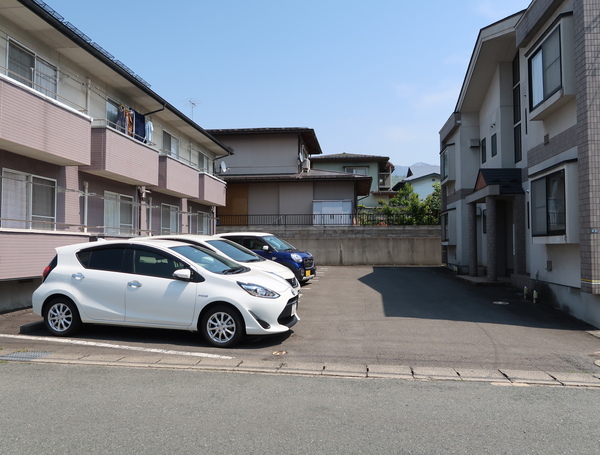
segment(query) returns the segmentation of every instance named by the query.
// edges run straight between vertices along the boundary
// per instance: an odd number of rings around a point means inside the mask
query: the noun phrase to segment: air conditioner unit
[[[302,163],[302,170],[305,171],[305,172],[310,170],[310,161],[307,157]]]

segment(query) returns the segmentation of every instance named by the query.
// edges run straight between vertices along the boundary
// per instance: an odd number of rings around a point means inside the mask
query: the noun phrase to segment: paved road
[[[21,325],[40,320],[26,310],[0,316],[0,358],[11,360],[39,353],[36,362],[70,362],[163,367],[202,368],[363,377],[387,377],[479,380],[555,384],[582,384],[600,386],[600,340],[595,329],[541,303],[532,303],[512,288],[472,286],[441,268],[354,267],[320,267],[318,278],[303,288],[300,309],[301,320],[289,335],[269,338],[254,338],[233,350],[222,350],[206,346],[195,333],[100,327],[87,327],[73,340],[50,339],[39,325],[29,326],[26,335],[19,335]]]
[[[597,389],[566,387],[499,387],[488,384],[451,381],[360,380],[343,378],[219,373],[196,371],[114,368],[11,362],[0,364],[0,454],[211,454],[478,454],[597,454],[600,434],[597,418],[600,394]]]

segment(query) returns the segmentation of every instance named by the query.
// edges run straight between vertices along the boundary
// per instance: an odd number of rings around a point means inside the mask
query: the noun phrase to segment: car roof
[[[135,245],[158,246],[165,248],[169,248],[173,246],[181,246],[181,242],[176,240],[160,239],[152,240],[149,238],[143,237],[145,238],[140,238],[109,240],[100,239],[92,242],[85,242],[61,246],[56,248],[57,253],[64,253],[75,252],[84,249],[103,246],[120,245]]]
[[[166,235],[161,235],[144,237],[140,239],[147,240],[169,240],[173,239],[174,240],[178,239],[199,240],[208,240],[215,239],[215,237],[210,235],[200,234],[170,234]]]
[[[274,234],[262,232],[257,232],[249,231],[247,232],[238,232],[222,233],[216,235],[218,236],[273,236]]]

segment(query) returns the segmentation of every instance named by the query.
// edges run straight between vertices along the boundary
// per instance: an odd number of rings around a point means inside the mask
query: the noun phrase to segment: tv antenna
[[[199,103],[200,105],[200,100],[194,99],[189,99],[187,100],[186,100],[189,104],[191,108],[191,119],[194,120],[194,109]]]

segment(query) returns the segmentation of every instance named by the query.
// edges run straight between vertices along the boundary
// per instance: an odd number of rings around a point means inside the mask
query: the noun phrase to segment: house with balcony
[[[299,226],[352,224],[358,199],[369,194],[372,176],[362,174],[314,169],[312,162],[322,151],[315,132],[312,128],[292,127],[288,128],[215,129],[207,130],[211,135],[227,146],[235,150],[234,154],[220,161],[219,176],[227,182],[226,205],[217,209],[219,228],[245,228],[251,226]]]
[[[394,165],[389,161],[389,157],[381,156],[343,153],[338,154],[311,156],[310,158],[313,169],[341,172],[359,175],[371,176],[371,187],[368,195],[359,198],[358,204],[365,207],[379,207],[383,203],[388,203],[390,198],[395,196],[396,192],[392,191],[392,174],[394,171]]]
[[[213,137],[152,90],[151,85],[97,44],[44,2],[32,0],[4,0],[0,6],[0,78],[0,292],[3,296],[0,311],[27,306],[43,269],[53,256],[55,247],[99,238],[176,232],[213,233],[215,207],[225,205],[226,183],[213,172],[215,161],[230,155],[230,149]]]
[[[440,131],[443,217],[442,221],[443,255],[446,263],[457,272],[473,276],[482,275],[490,281],[506,280],[517,286],[536,291],[539,301],[550,304],[596,326],[600,326],[600,212],[599,197],[600,137],[597,120],[600,109],[600,101],[596,92],[600,82],[595,56],[600,50],[600,32],[595,26],[598,13],[597,3],[589,0],[575,1],[533,0],[527,9],[483,28],[477,39],[455,110]]]

